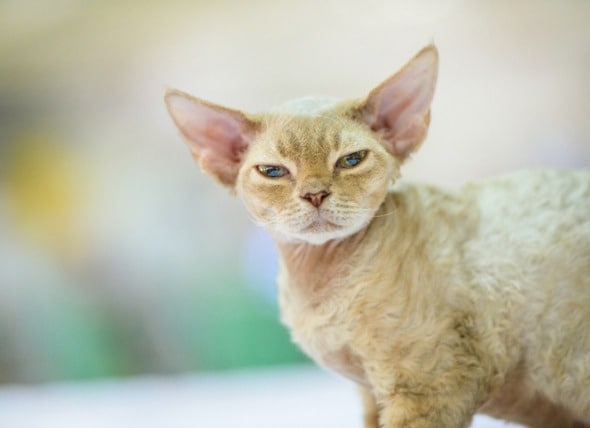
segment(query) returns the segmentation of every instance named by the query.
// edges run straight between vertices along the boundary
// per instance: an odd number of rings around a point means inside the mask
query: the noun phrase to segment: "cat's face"
[[[429,46],[419,53],[397,73],[373,90],[365,100],[327,104],[319,99],[291,104],[282,112],[252,116],[200,100],[178,91],[168,91],[166,98],[167,106],[173,120],[183,135],[201,168],[220,182],[238,192],[253,217],[279,239],[289,241],[303,241],[313,244],[322,244],[330,240],[345,238],[358,231],[369,223],[384,200],[390,182],[398,176],[399,166],[420,144],[426,135],[430,117],[430,106],[436,81],[438,57],[434,46]]]
[[[236,188],[252,216],[277,238],[291,241],[298,240],[319,244],[351,235],[369,223],[385,197],[389,184],[398,170],[397,162],[366,127],[350,119],[335,115],[320,115],[311,116],[290,116],[267,117],[265,126],[246,153],[238,174]]]

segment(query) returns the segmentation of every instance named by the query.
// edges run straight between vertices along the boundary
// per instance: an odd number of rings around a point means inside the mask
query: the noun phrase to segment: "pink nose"
[[[321,192],[313,193],[307,193],[302,196],[302,198],[306,200],[316,207],[319,207],[325,198],[330,195],[330,193],[326,191],[319,191]]]

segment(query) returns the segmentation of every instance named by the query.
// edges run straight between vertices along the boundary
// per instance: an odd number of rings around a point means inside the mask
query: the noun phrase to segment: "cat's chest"
[[[293,340],[313,359],[319,364],[360,383],[366,383],[366,378],[361,358],[354,348],[354,339],[359,326],[354,324],[350,303],[356,288],[339,274],[322,271],[323,272],[308,272],[312,275],[291,277],[284,272],[279,277],[279,299],[282,321],[290,329]]]

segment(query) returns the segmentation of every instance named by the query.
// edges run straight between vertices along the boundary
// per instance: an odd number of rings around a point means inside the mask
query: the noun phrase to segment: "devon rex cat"
[[[590,171],[549,170],[522,172],[453,190],[399,181],[401,165],[426,137],[437,73],[438,55],[435,46],[428,46],[362,100],[344,101],[310,98],[295,101],[269,113],[252,115],[222,107],[171,89],[166,95],[167,109],[202,170],[238,194],[253,217],[273,235],[280,252],[279,296],[283,322],[290,328],[294,341],[316,362],[353,380],[362,389],[366,428],[467,428],[476,411],[539,428],[590,427]]]

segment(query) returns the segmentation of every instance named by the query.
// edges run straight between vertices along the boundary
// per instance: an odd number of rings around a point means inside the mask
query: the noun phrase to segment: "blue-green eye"
[[[336,163],[336,167],[340,168],[347,169],[355,167],[362,162],[365,158],[368,152],[367,150],[361,150],[344,156],[338,159]]]
[[[281,166],[271,165],[259,165],[255,167],[261,175],[270,178],[279,178],[289,174],[289,171],[285,168]]]

